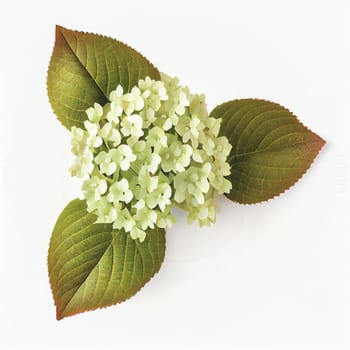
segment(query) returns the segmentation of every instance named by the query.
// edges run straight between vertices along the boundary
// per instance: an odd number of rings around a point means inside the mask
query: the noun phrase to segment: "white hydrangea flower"
[[[227,154],[228,156],[230,152],[232,147],[228,141],[228,140],[226,137],[222,136],[215,139],[215,147],[214,154],[213,154],[215,159],[221,161],[219,162],[224,163],[226,162]]]
[[[119,84],[116,88],[116,89],[111,92],[109,96],[110,101],[112,102],[116,102],[118,104],[115,106],[119,106],[121,101],[121,99],[123,96],[123,91],[124,93],[123,87]],[[120,116],[122,113],[121,111]]]
[[[129,108],[129,100],[131,103],[133,99],[131,94],[126,94],[124,95],[123,87],[119,84],[116,89],[110,93],[109,98],[111,102],[110,112],[111,113],[107,114],[107,117],[110,122],[114,121],[113,119],[118,117],[122,115],[124,111],[129,111],[130,109],[134,110],[134,109],[131,105]],[[118,124],[118,119],[116,119],[116,124]],[[130,114],[132,113],[128,113],[126,114]]]
[[[135,225],[131,230],[130,233],[131,238],[135,239],[139,239],[140,242],[143,242],[146,237],[146,232],[140,229]]]
[[[111,153],[112,159],[113,159],[115,163],[120,165],[121,170],[126,171],[130,168],[130,163],[131,163],[136,160],[136,157],[132,150],[130,146],[124,144],[120,144],[117,148],[110,151]]]
[[[195,116],[191,117],[186,115],[181,118],[177,124],[175,128],[177,133],[182,136],[182,139],[185,144],[189,142],[190,140],[194,149],[196,149],[197,148],[199,143],[198,139],[200,131],[203,129],[203,125],[198,117]]]
[[[77,156],[73,164],[70,169],[71,176],[75,176],[79,178],[84,178],[90,175],[93,170],[94,166],[93,165],[93,156],[94,158],[92,151],[87,147],[85,147],[83,151]]]
[[[142,129],[143,121],[142,117],[136,114],[131,114],[133,115],[128,115],[122,120],[121,125],[121,131],[124,136],[126,136],[141,137],[144,133]]]
[[[157,215],[157,220],[156,225],[160,228],[169,228],[173,226],[177,221],[175,216],[174,216],[170,210],[170,206],[167,206],[164,212],[158,212]]]
[[[157,215],[156,211],[148,209],[145,204],[141,207],[138,207],[135,215],[135,219],[139,226],[142,230],[146,230],[148,228],[154,228],[157,221]]]
[[[151,153],[147,159],[146,160],[144,164],[149,172],[153,174],[157,171],[158,167],[161,162],[162,158],[156,153]]]
[[[108,122],[100,129],[99,134],[102,138],[104,140],[108,142],[112,142],[112,143],[114,147],[118,146],[121,142],[121,135],[118,129],[114,127],[114,125],[110,122]]]
[[[105,196],[100,199],[100,200],[96,202],[91,205],[90,203],[90,210],[95,210],[98,216],[97,222],[100,223],[112,223],[116,220],[118,216],[118,212],[121,208],[121,204],[117,205],[114,205],[108,201],[106,197]],[[89,201],[88,203],[88,208],[89,206]]]
[[[198,95],[200,94],[195,94],[190,96],[189,101],[189,106],[190,114],[197,117],[201,119],[201,121],[206,121],[209,119],[208,116],[207,108],[206,107],[205,96],[204,94]],[[219,119],[214,119],[217,120]]]
[[[74,126],[71,129],[71,150],[74,155],[78,156],[83,152],[86,147],[87,132],[82,129],[81,129]]]
[[[86,179],[82,186],[82,191],[87,203],[87,210],[97,215],[97,222],[112,223],[114,229],[124,230],[134,239],[145,240],[149,229],[170,227],[177,221],[171,210],[175,205],[188,212],[188,222],[198,221],[201,226],[215,222],[217,208],[214,196],[231,191],[231,182],[224,177],[230,175],[230,167],[226,160],[232,148],[226,137],[219,136],[221,119],[209,118],[204,95],[191,94],[188,88],[180,85],[178,79],[161,74],[161,81],[156,81],[147,77],[138,81],[137,85],[126,91],[119,85],[109,95],[109,101],[104,107],[96,103],[86,110],[87,119],[83,124],[82,128],[72,127],[71,142],[72,152],[76,157],[70,170],[72,175]]]
[[[172,193],[170,185],[167,183],[160,183],[154,191],[150,193],[148,197],[146,202],[148,207],[151,209],[153,209],[158,206],[164,213],[166,206],[171,204],[170,198]]]
[[[134,190],[135,198],[138,200],[146,200],[150,193],[151,193],[157,189],[159,181],[159,176],[152,176],[145,166],[142,166],[139,172],[137,182],[135,182]]]
[[[133,216],[130,212],[128,208],[123,208],[125,209],[121,209],[118,211],[118,215],[116,219],[113,223],[113,228],[116,229],[123,229],[127,232],[129,232],[136,226],[136,222]]]
[[[141,91],[136,87],[134,87],[131,91],[130,93],[127,93],[121,97],[121,105],[126,115],[130,115],[135,111],[140,111],[144,106],[144,101],[141,95]]]
[[[189,166],[193,152],[193,148],[187,144],[183,144],[173,135],[168,135],[169,147],[167,148],[162,148],[159,152],[162,159],[161,164],[162,170],[165,172],[181,172],[185,170]]]
[[[169,114],[169,116],[173,116],[175,114],[179,116],[185,115],[186,109],[189,105],[189,101],[190,95],[188,89],[180,86],[178,78],[172,78],[163,73],[162,72],[161,77],[167,90],[168,98],[168,103],[165,103],[164,109],[166,114]]]
[[[101,137],[99,136],[98,135],[99,129],[99,125],[95,123],[91,123],[90,121],[86,121],[85,120],[84,125],[87,131],[88,135],[86,143],[88,147],[92,148],[96,148],[100,147],[103,141]]]
[[[216,218],[216,210],[217,210],[215,201],[211,198],[205,202],[197,207],[193,207],[187,219],[188,223],[192,223],[193,221],[198,220],[201,227],[210,225],[210,224],[215,222]]]
[[[112,150],[108,152],[102,151],[95,157],[95,162],[99,167],[99,169],[102,174],[111,175],[115,172],[117,168],[117,164],[113,159],[112,154],[113,156],[113,150]]]
[[[89,120],[93,123],[98,123],[103,115],[103,108],[100,104],[96,103],[94,103],[94,107],[91,107],[86,110],[86,114],[87,114]]]
[[[124,178],[119,181],[114,183],[113,183],[109,189],[109,192],[107,196],[107,200],[112,203],[116,203],[123,202],[128,203],[132,200],[133,196],[133,194],[130,190],[128,181]]]
[[[167,147],[167,137],[164,131],[164,130],[157,126],[156,126],[149,130],[147,137],[146,135],[147,144],[151,147],[158,151],[161,147]]]
[[[145,99],[145,106],[149,107],[155,111],[157,111],[161,106],[162,101],[168,100],[167,91],[163,83],[164,82],[151,80],[149,77],[146,77],[145,80],[140,79],[138,86],[142,93],[142,95]]]
[[[155,111],[153,108],[149,107],[147,107],[147,108],[140,112],[141,117],[142,115],[143,121],[143,128],[148,128],[156,119],[155,115]]]
[[[123,89],[121,85],[118,85],[116,89],[117,90],[112,91],[110,94],[109,98],[111,102],[109,107],[110,109],[107,113],[106,118],[110,123],[114,123],[115,125],[119,124],[119,118],[122,114],[123,112],[122,101],[123,93]]]
[[[82,191],[87,202],[91,204],[92,205],[101,199],[101,195],[103,195],[107,190],[107,184],[105,180],[96,176],[92,176],[91,178],[85,181],[84,182],[82,186]]]
[[[205,199],[205,195],[209,190],[210,186],[208,178],[211,172],[211,168],[212,168],[210,163],[205,163],[202,168],[196,167],[190,167],[186,170],[177,174],[174,179],[174,185],[176,190],[174,198],[176,202],[181,203],[187,201],[193,205],[193,206],[197,206],[204,203]]]

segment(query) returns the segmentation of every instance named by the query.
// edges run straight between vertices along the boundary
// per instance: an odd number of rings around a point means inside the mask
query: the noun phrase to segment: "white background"
[[[291,349],[350,349],[350,340],[349,137],[349,111],[350,13],[345,1],[171,1],[32,1],[0,1],[0,152],[1,158],[0,207],[0,349]],[[67,175],[71,159],[68,133],[56,120],[49,106],[45,88],[46,71],[54,41],[54,27],[56,23],[69,28],[100,33],[123,40],[141,52],[163,71],[178,77],[195,92],[206,92],[209,109],[226,100],[244,97],[258,97],[273,100],[290,108],[308,126],[328,141],[326,146],[308,173],[289,191],[273,201],[253,206],[241,206],[221,198],[217,224],[207,229],[186,225],[184,216],[179,215],[179,224],[167,232],[166,258],[159,274],[133,298],[123,304],[57,321],[47,276],[46,259],[49,237],[57,216],[65,205],[78,194],[78,184]]]

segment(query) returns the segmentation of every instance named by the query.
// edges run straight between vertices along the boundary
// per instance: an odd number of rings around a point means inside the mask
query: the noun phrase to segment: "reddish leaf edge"
[[[154,273],[148,281],[134,294],[130,296],[126,297],[120,301],[116,303],[112,303],[104,305],[105,306],[96,307],[89,309],[80,309],[73,313],[65,314],[64,313],[65,309],[61,310],[57,307],[56,300],[55,298],[54,298],[56,310],[56,320],[59,321],[63,319],[81,314],[92,311],[101,310],[112,306],[116,306],[134,297],[149,283],[160,270],[158,270],[158,271]],[[52,287],[51,290],[52,292]]]
[[[122,44],[126,47],[133,50],[134,51],[148,62],[155,70],[159,72],[158,68],[154,66],[154,64],[146,57],[134,48],[121,40],[105,35],[87,31],[81,31],[73,29],[66,28],[60,25],[56,24],[55,27],[55,42],[56,42],[57,37],[61,34],[63,35],[64,31],[71,31],[80,33],[85,34],[93,35],[101,37],[112,40],[118,42]],[[160,80],[160,76],[159,74],[159,78]],[[55,43],[54,42],[54,44],[55,47]]]
[[[126,297],[120,301],[116,303],[112,303],[104,305],[99,307],[99,306],[89,309],[80,309],[73,313],[68,314],[64,314],[65,307],[61,310],[58,306],[57,303],[57,299],[53,290],[51,280],[49,275],[48,275],[50,282],[50,287],[52,295],[54,300],[54,304],[56,309],[56,320],[59,321],[65,318],[71,317],[76,315],[81,314],[92,311],[101,310],[112,306],[116,306],[134,297],[153,279],[156,274],[158,274],[162,266],[165,259],[165,255],[164,258],[160,266],[159,270],[155,272],[147,282],[135,293],[131,295]],[[165,241],[165,251],[166,249],[166,239]],[[50,241],[51,243],[51,238]]]
[[[55,40],[51,52],[49,64],[46,73],[46,92],[47,96],[49,96],[48,87],[48,76],[51,63],[51,58],[54,52],[56,46],[56,42],[61,40],[62,42],[62,36],[64,38],[63,32],[66,31],[72,31],[84,34],[96,35],[97,36],[113,40],[122,44],[128,48],[133,50],[142,57],[149,62],[150,65],[157,71],[159,75],[158,80],[160,80],[160,73],[157,67],[147,58],[143,55],[137,50],[131,46],[127,44],[121,40],[105,35],[87,31],[81,31],[64,27],[60,25],[56,24],[55,27]],[[51,104],[50,99],[48,99],[49,101],[50,108],[53,112],[55,114],[56,118],[64,128],[66,128],[63,123],[58,117],[56,113]]]
[[[57,302],[57,297],[53,289],[53,286],[50,274],[48,268],[47,270],[50,288],[56,310],[56,320],[59,321],[66,318],[91,311],[99,310],[100,309],[104,309],[112,306],[116,306],[127,300],[128,300],[134,297],[153,279],[156,274],[158,274],[166,258],[166,254],[164,254],[164,257],[161,263],[159,268],[141,288],[137,290],[137,292],[131,295],[124,298],[120,301],[116,303],[112,302],[103,306],[99,306],[89,309],[80,309],[73,313],[68,314],[64,314],[65,308],[59,309]],[[47,266],[49,266],[48,255],[49,257],[49,249],[51,245],[52,237],[52,233],[51,235],[47,251]],[[167,245],[167,241],[168,240],[164,239],[164,252],[166,252]],[[99,263],[103,256],[102,255],[97,264]],[[166,234],[166,230],[164,230],[164,237]],[[87,277],[88,278],[89,274]]]
[[[324,139],[308,127],[302,123],[298,117],[288,108],[276,102],[271,101],[267,99],[265,99],[250,97],[252,98],[241,98],[224,102],[218,105],[213,109],[209,115],[217,108],[223,105],[232,101],[251,100],[259,101],[264,102],[271,103],[283,108],[287,111],[293,115],[296,119],[306,130],[310,132],[318,138],[317,148],[318,150],[309,166],[301,176],[296,181],[286,188],[281,192],[265,200],[254,202],[246,202],[240,201],[242,202],[230,199],[225,193],[225,197],[232,202],[242,205],[251,206],[263,203],[268,202],[279,197],[283,194],[289,190],[307,174],[322,150],[327,143],[325,139]]]

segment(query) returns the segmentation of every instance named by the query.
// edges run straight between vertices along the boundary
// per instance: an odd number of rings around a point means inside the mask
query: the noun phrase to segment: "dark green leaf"
[[[97,102],[103,105],[106,103],[110,92],[116,88],[118,84],[122,85],[125,91],[129,91],[139,80],[148,76],[159,81],[160,77],[159,72],[147,59],[130,47],[117,40],[100,35],[70,30],[56,25],[56,37],[54,49],[52,54],[48,71],[47,84],[49,100],[54,111],[58,118],[65,127],[81,126],[86,117],[85,110]]]
[[[232,183],[232,191],[226,196],[234,201],[245,204],[252,204],[267,200],[276,196],[283,192],[300,179],[310,166],[325,143],[323,139],[300,123],[296,117],[287,109],[275,103],[256,99],[244,99],[226,102],[212,110],[211,117],[222,118],[221,134],[226,136],[232,145],[232,149],[229,159],[231,167],[231,174],[229,178]]]
[[[145,285],[160,268],[165,255],[165,230],[157,229],[148,231],[145,241],[141,243],[137,240],[131,239],[129,234],[122,231],[112,230],[111,224],[95,224],[96,216],[87,212],[85,201],[77,199],[69,203],[58,218],[51,238],[48,257],[48,267],[51,286],[56,306],[58,320],[78,313],[119,303],[131,297]]]

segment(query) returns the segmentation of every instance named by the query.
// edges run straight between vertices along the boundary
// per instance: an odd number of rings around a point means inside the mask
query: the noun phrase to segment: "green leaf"
[[[302,124],[298,120],[289,110],[275,103],[256,99],[241,99],[227,102],[216,107],[211,113],[211,117],[222,118],[221,134],[226,136],[232,145],[232,149],[229,159],[231,170],[230,179],[232,183],[232,191],[226,196],[232,200],[244,204],[253,204],[273,198],[292,186],[307,170],[325,143],[325,141]]]
[[[120,41],[100,35],[70,30],[56,25],[56,39],[48,70],[47,85],[49,100],[54,111],[58,118],[65,127],[81,126],[86,117],[85,110],[96,102],[104,105],[111,91],[120,83],[125,91],[129,91],[139,80],[148,76],[159,81],[160,77],[159,72],[149,61],[136,51]]]
[[[157,229],[148,231],[145,241],[141,243],[137,240],[133,240],[126,232],[112,230],[112,224],[95,224],[96,216],[87,212],[85,201],[75,199],[67,205],[59,217],[53,231],[50,243],[48,258],[48,268],[51,287],[56,307],[57,320],[79,313],[119,303],[131,297],[149,281],[160,268],[165,255],[165,230]]]

